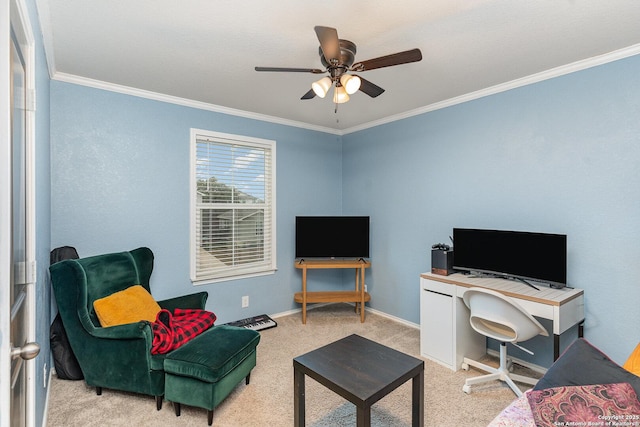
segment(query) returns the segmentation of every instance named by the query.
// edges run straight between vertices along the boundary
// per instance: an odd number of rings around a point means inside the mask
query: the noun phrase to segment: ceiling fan
[[[359,90],[374,98],[383,93],[384,89],[361,77],[347,73],[349,72],[358,73],[375,69],[420,61],[422,57],[421,50],[413,49],[355,63],[356,46],[353,42],[338,38],[337,29],[321,26],[314,26],[315,31],[320,43],[319,53],[321,62],[326,69],[302,68],[267,67],[254,67],[257,72],[306,72],[316,74],[330,74],[313,83],[311,89],[301,97],[302,100],[311,99],[317,96],[324,98],[331,88],[335,86],[333,100],[335,104],[347,102],[350,95]]]

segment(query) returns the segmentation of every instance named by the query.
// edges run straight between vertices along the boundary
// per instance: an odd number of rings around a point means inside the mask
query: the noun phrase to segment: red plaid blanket
[[[175,309],[172,314],[169,310],[163,309],[158,314],[155,322],[151,323],[154,336],[151,351],[152,354],[163,354],[171,351],[181,346],[206,330],[213,325],[217,317],[213,312],[197,309]]]

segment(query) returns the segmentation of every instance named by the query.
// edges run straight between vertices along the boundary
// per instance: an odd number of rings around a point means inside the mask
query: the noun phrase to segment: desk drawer
[[[457,286],[432,280],[421,278],[421,289],[426,290],[432,291],[441,294],[449,296],[454,296],[456,291]]]

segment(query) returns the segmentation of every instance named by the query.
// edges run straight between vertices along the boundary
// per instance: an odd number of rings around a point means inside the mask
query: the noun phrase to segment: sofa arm
[[[208,296],[208,294],[205,290],[205,292],[201,292],[172,298],[158,302],[161,308],[166,309],[172,311],[177,308],[186,309],[200,309],[204,310]]]
[[[158,396],[163,393],[161,363],[154,362],[151,350],[153,339],[153,333],[150,322],[145,321],[109,327],[96,327],[91,323],[88,314],[80,318],[84,336],[79,347],[72,344],[73,351],[80,364],[87,385],[154,395]]]
[[[148,339],[152,343],[153,335],[149,322],[143,321],[135,323],[106,327],[94,328],[89,332],[93,337],[103,339],[125,340],[136,339]]]

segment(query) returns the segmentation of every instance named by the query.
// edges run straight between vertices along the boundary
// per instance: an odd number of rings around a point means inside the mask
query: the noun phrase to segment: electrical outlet
[[[367,292],[368,292],[368,289],[366,283],[364,286],[364,291]]]
[[[242,308],[247,308],[249,305],[249,296],[243,296],[242,299]]]

